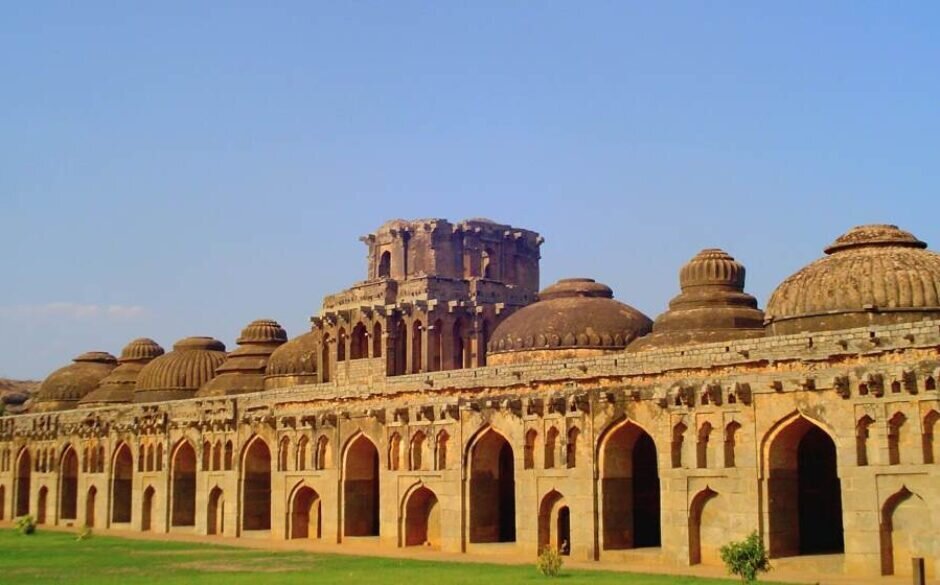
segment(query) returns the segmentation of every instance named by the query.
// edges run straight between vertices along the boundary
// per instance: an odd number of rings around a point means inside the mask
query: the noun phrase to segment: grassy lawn
[[[22,536],[11,530],[0,530],[0,581],[3,585],[60,583],[105,585],[109,584],[132,585],[192,584],[207,585],[313,584],[354,583],[358,585],[389,584],[418,585],[484,584],[547,583],[551,581],[536,573],[534,566],[510,566],[422,561],[314,554],[303,552],[274,552],[193,543],[141,541],[96,535],[87,540],[77,541],[73,534],[39,530],[35,535]],[[619,573],[615,572],[565,570],[559,581],[565,585],[712,585],[740,583],[736,581]]]

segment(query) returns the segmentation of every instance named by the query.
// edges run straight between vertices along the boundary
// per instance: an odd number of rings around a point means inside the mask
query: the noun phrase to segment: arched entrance
[[[321,505],[320,498],[316,491],[309,487],[304,486],[296,491],[291,507],[290,534],[290,539],[319,539],[321,535],[321,518],[320,511]]]
[[[195,450],[188,441],[183,441],[178,446],[173,456],[172,471],[172,505],[171,526],[195,526],[196,500],[196,474],[197,460]]]
[[[6,494],[6,489],[4,485],[0,485],[0,520],[5,520],[5,510],[6,510],[5,506],[6,502],[5,498]]]
[[[152,486],[148,486],[144,492],[142,498],[141,521],[141,531],[150,531],[152,528],[152,522],[153,502],[155,490]]]
[[[704,563],[711,564],[718,562],[718,548],[723,542],[723,535],[721,531],[721,524],[717,517],[717,502],[713,501],[719,496],[716,492],[707,487],[695,495],[690,506],[689,517],[689,565]]]
[[[95,527],[95,513],[97,494],[97,488],[91,485],[86,495],[85,518],[85,526],[90,527]]]
[[[207,535],[217,535],[224,534],[224,502],[223,491],[216,485],[210,492],[208,500],[207,515]]]
[[[79,462],[78,457],[74,449],[70,445],[66,450],[62,457],[60,468],[61,479],[60,482],[60,502],[59,506],[60,514],[60,518],[64,520],[75,520],[77,516],[78,494],[78,478]]]
[[[47,506],[47,499],[48,491],[47,487],[44,486],[40,488],[38,493],[37,512],[36,520],[37,524],[46,524]]]
[[[440,506],[437,498],[433,491],[422,485],[410,494],[405,505],[404,524],[404,546],[425,546],[433,548],[440,548]]]
[[[30,494],[31,484],[32,462],[28,449],[23,448],[17,462],[16,495],[15,517],[24,516],[29,514]]]
[[[502,435],[491,429],[487,429],[476,440],[470,451],[470,480],[469,493],[470,543],[514,542],[516,537],[514,465],[514,458],[511,446]]]
[[[271,452],[264,440],[256,436],[251,442],[245,452],[243,467],[242,513],[244,530],[270,530],[271,526]]]
[[[835,444],[830,436],[818,426],[803,417],[797,417],[780,430],[772,440],[767,454],[769,469],[768,490],[769,512],[769,549],[772,557],[790,556],[800,554],[842,553],[844,548],[840,481],[837,472],[837,457]]]
[[[112,500],[111,523],[127,523],[131,522],[132,504],[133,458],[130,447],[123,442],[116,451],[112,468]]]
[[[360,536],[379,536],[379,456],[375,445],[361,433],[348,447],[344,461],[343,496],[344,535],[353,537]]]
[[[543,498],[539,511],[538,523],[539,529],[539,552],[549,548],[557,551],[565,555],[570,554],[571,544],[570,521],[570,511],[562,495],[558,492],[553,490]]]
[[[881,518],[881,554],[883,575],[911,575],[912,569],[910,558],[921,557],[925,559],[927,575],[934,574],[931,546],[935,542],[936,536],[932,528],[930,510],[921,496],[912,492],[906,486],[887,499],[882,509]]]
[[[609,431],[601,444],[601,487],[602,501],[603,549],[611,550],[661,546],[660,491],[657,452],[654,441],[648,433],[632,422],[626,421]]]

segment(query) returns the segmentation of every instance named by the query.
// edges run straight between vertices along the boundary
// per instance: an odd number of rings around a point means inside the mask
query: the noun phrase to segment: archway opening
[[[40,488],[38,495],[36,524],[46,524],[47,506],[47,499],[48,491],[47,487],[44,486]]]
[[[377,269],[377,277],[381,279],[382,278],[389,278],[391,273],[391,254],[389,251],[385,251],[381,254]]]
[[[656,446],[651,436],[635,424],[628,422],[611,431],[603,443],[601,489],[602,495],[603,545],[605,550],[657,547],[661,545],[660,482],[659,478]]]
[[[24,448],[21,453],[17,465],[16,496],[15,516],[24,516],[29,514],[32,465],[31,457],[29,451]]]
[[[564,555],[570,554],[571,541],[570,526],[570,511],[562,495],[558,492],[553,490],[543,498],[539,508],[538,523],[538,547],[540,552],[550,548]]]
[[[880,530],[882,570],[882,575],[911,575],[912,571],[911,558],[920,557],[925,559],[926,574],[934,574],[934,560],[932,556],[931,547],[935,539],[935,533],[932,529],[930,510],[923,499],[905,486],[886,501],[882,509]]]
[[[255,438],[246,451],[244,462],[243,489],[243,501],[242,510],[244,530],[270,530],[271,526],[271,453],[266,443],[261,438]]]
[[[769,452],[769,553],[774,557],[811,554],[840,553],[844,551],[841,487],[837,471],[836,445],[826,432],[803,417],[799,417],[790,423],[774,437]]]
[[[188,441],[184,441],[178,447],[173,457],[172,474],[172,505],[171,526],[195,526],[196,504],[196,451]]]
[[[150,531],[152,528],[152,523],[153,503],[155,490],[152,486],[148,486],[143,494],[141,508],[141,531]]]
[[[352,329],[351,338],[350,359],[354,360],[366,358],[368,357],[368,335],[366,327],[363,323],[360,322]]]
[[[719,560],[718,547],[726,539],[723,530],[724,523],[720,519],[715,500],[719,494],[709,488],[707,488],[695,495],[690,506],[689,519],[689,564],[693,565],[702,563],[715,564]]]
[[[0,485],[0,520],[5,520],[5,506],[6,488],[4,485]]]
[[[95,526],[97,491],[97,487],[91,486],[88,491],[86,496],[85,519],[85,526],[89,527],[93,527]]]
[[[78,480],[79,462],[78,457],[74,449],[70,446],[66,450],[62,458],[62,462],[60,466],[61,474],[60,497],[60,517],[64,520],[75,520],[77,516],[78,496]]]
[[[470,543],[514,542],[516,538],[514,460],[512,448],[506,439],[495,431],[487,430],[472,447],[470,458],[471,475],[470,480]]]
[[[131,451],[127,444],[122,444],[115,455],[112,474],[112,523],[127,523],[131,522],[132,504],[133,459]]]
[[[344,464],[343,494],[344,535],[350,537],[379,536],[379,456],[375,445],[363,435],[359,435],[347,448]]]
[[[435,548],[440,547],[440,506],[436,496],[428,487],[422,486],[413,492],[408,499],[405,511],[405,546],[424,546]]]
[[[296,491],[291,508],[290,539],[319,539],[321,535],[321,504],[319,494],[310,487],[305,486]]]
[[[208,501],[207,516],[207,535],[217,535],[224,534],[224,497],[222,489],[216,486],[210,492]]]

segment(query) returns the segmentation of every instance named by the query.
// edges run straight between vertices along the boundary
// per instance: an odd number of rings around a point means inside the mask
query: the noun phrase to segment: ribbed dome
[[[287,341],[287,333],[276,321],[264,319],[254,321],[244,328],[237,341],[239,345],[216,370],[216,376],[204,384],[195,395],[200,397],[227,396],[264,390],[264,375],[270,357],[275,350]]]
[[[117,359],[112,355],[105,352],[90,352],[84,353],[73,359],[73,363],[57,370],[48,376],[40,386],[34,401],[33,411],[42,412],[75,408],[79,400],[93,390],[105,376],[109,374],[117,365]]]
[[[266,367],[264,387],[268,389],[315,383],[318,381],[317,375],[318,369],[318,357],[321,345],[318,332],[312,331],[294,338],[280,346],[271,354]]]
[[[704,249],[680,269],[680,294],[670,301],[668,310],[657,318],[653,325],[652,334],[636,339],[628,349],[634,351],[699,343],[705,343],[763,336],[763,312],[757,309],[757,299],[744,292],[745,267],[721,249]]]
[[[927,245],[911,234],[892,225],[867,225],[853,228],[841,236],[825,250],[828,255],[810,264],[785,280],[772,294],[766,308],[769,332],[777,334],[831,330],[871,325],[917,321],[927,318],[940,318],[940,255],[925,249]]]
[[[125,346],[118,361],[119,365],[100,381],[97,387],[79,401],[82,406],[94,407],[133,402],[134,392],[138,376],[145,365],[154,359],[164,354],[164,349],[152,339],[146,338],[139,338],[132,341]]]
[[[513,313],[495,329],[488,347],[488,363],[495,365],[545,359],[557,359],[568,356],[585,356],[621,350],[636,337],[646,334],[650,330],[651,322],[649,318],[634,308],[613,299],[612,290],[607,286],[585,278],[563,279],[539,293],[539,300]]]
[[[190,337],[178,341],[171,352],[158,357],[146,365],[139,373],[134,394],[134,402],[139,403],[165,401],[192,397],[201,386],[215,375],[216,368],[225,360],[225,347],[223,343],[210,337]]]

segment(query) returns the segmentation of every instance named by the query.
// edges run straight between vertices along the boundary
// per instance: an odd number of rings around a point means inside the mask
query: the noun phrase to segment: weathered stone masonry
[[[682,272],[683,292],[655,323],[612,298],[608,288],[584,279],[564,281],[535,296],[533,281],[484,283],[480,259],[465,263],[480,273],[446,276],[443,297],[343,305],[331,296],[310,332],[288,342],[276,322],[255,321],[243,330],[238,349],[226,355],[208,337],[183,340],[168,354],[151,342],[134,341],[117,364],[108,354],[83,354],[76,363],[53,374],[26,413],[0,418],[0,517],[33,514],[41,523],[276,539],[305,538],[348,544],[365,541],[390,547],[427,546],[440,550],[535,555],[541,546],[569,547],[572,557],[614,563],[716,564],[720,545],[758,529],[776,558],[830,552],[836,570],[862,575],[910,572],[910,556],[924,556],[932,575],[940,553],[935,531],[940,524],[940,442],[934,438],[940,413],[940,312],[927,287],[901,290],[879,271],[877,287],[838,285],[860,310],[844,309],[849,327],[831,306],[798,332],[773,330],[796,319],[770,311],[780,302],[769,302],[766,334],[754,299],[743,293],[743,267],[713,249],[698,256]],[[879,253],[933,255],[893,227],[856,228],[841,238]],[[377,236],[367,286],[427,293],[427,274],[386,276]],[[439,320],[469,324],[445,341],[425,325]],[[930,259],[916,277],[940,290]],[[476,220],[493,238],[520,231]],[[531,258],[540,240],[527,231],[524,258]],[[387,334],[403,323],[409,349]],[[864,302],[866,294],[882,296],[886,309]],[[487,299],[467,291],[503,289]],[[415,224],[393,222],[398,234]],[[853,282],[865,281],[865,271],[854,270]],[[382,333],[372,335],[380,312]],[[460,233],[447,223],[444,235]]]

